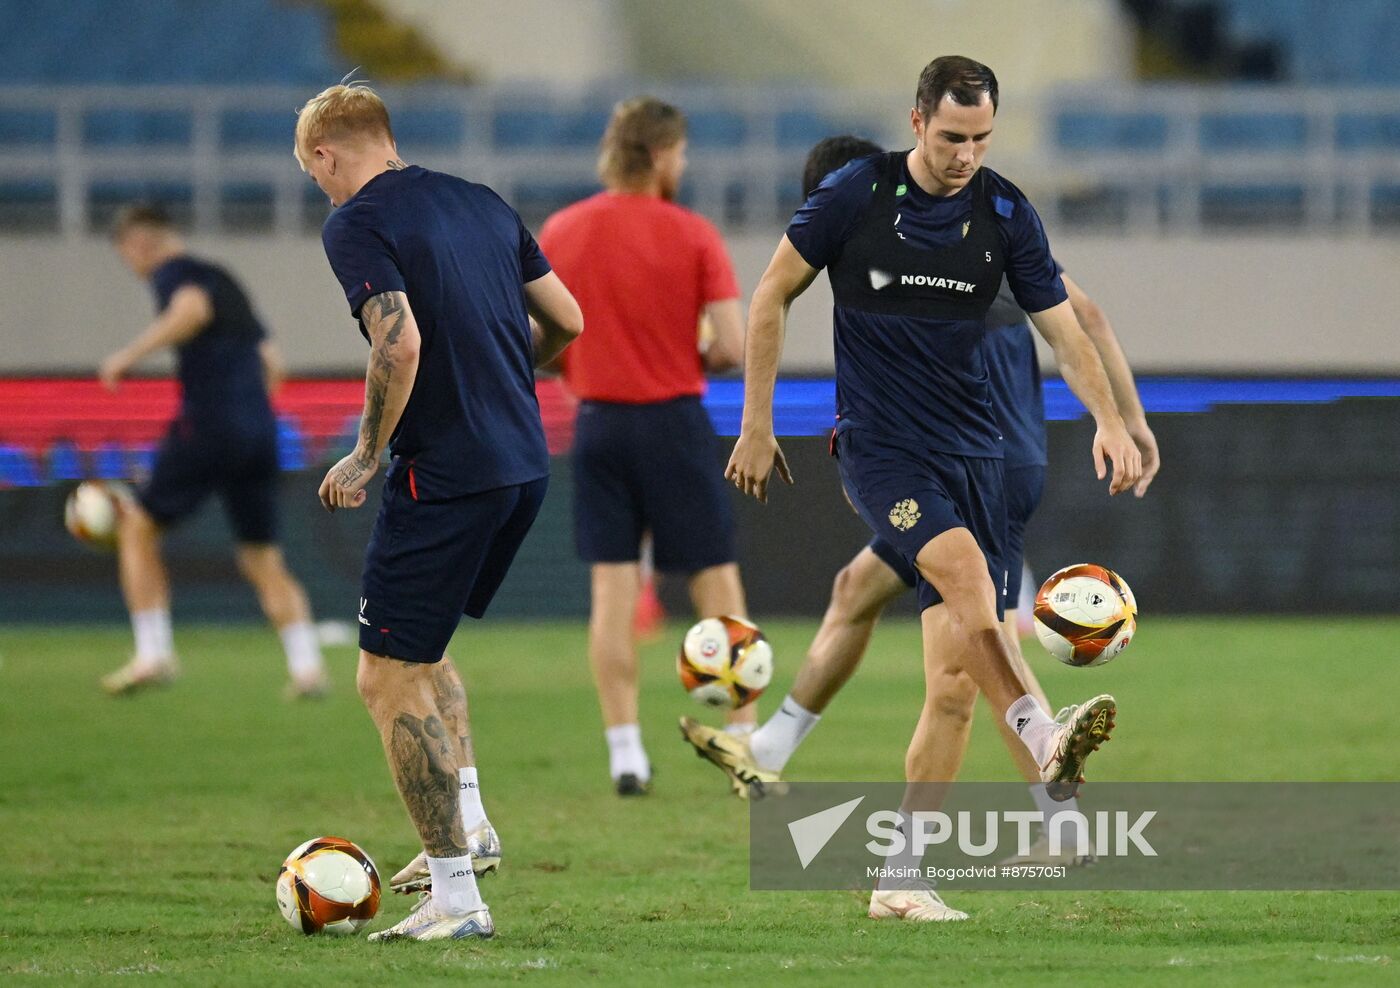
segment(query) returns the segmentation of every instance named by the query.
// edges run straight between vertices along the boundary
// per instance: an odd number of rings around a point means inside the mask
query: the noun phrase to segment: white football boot
[[[471,856],[473,871],[477,878],[481,878],[498,870],[502,855],[501,840],[488,821],[483,823],[467,836],[467,852]],[[395,892],[405,894],[428,891],[431,887],[431,878],[427,862],[426,851],[421,853],[391,879],[389,888]]]
[[[373,942],[385,942],[404,939],[421,941],[475,939],[488,939],[494,936],[495,930],[488,908],[484,907],[464,915],[453,915],[442,912],[431,894],[423,895],[413,912],[392,927],[372,934],[367,938]]]
[[[1051,799],[1062,802],[1075,796],[1083,780],[1083,766],[1088,756],[1109,739],[1115,724],[1116,702],[1111,695],[1104,694],[1093,698],[1078,706],[1071,708],[1053,735],[1050,756],[1040,769],[1041,778]]]
[[[874,890],[871,895],[868,916],[872,919],[896,919],[917,922],[949,922],[967,920],[968,916],[965,912],[949,907],[931,886],[922,881],[911,881],[901,888],[892,890]]]
[[[178,663],[173,656],[167,659],[154,662],[141,662],[134,658],[118,669],[102,678],[101,684],[104,691],[113,696],[127,695],[149,688],[168,686],[178,678],[180,672]]]

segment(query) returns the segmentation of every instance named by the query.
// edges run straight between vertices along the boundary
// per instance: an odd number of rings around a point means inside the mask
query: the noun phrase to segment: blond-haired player
[[[365,560],[359,606],[359,691],[378,729],[392,773],[424,846],[424,855],[395,876],[394,887],[431,890],[407,918],[371,939],[461,939],[493,936],[494,926],[474,874],[495,869],[501,849],[482,807],[463,683],[445,650],[463,613],[482,618],[538,512],[548,481],[549,465],[532,368],[557,356],[582,330],[582,314],[514,210],[486,186],[404,163],[398,155],[387,109],[372,89],[356,83],[328,88],[302,107],[296,126],[295,157],[336,208],[323,227],[323,247],[370,348],[364,409],[356,448],[328,472],[318,491],[327,510],[359,508],[386,449],[392,458]]]

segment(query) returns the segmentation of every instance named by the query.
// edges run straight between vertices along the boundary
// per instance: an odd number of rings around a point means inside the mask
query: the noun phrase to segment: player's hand
[[[323,480],[318,491],[321,502],[327,511],[333,512],[338,508],[354,509],[363,505],[367,499],[365,488],[378,469],[379,461],[377,457],[367,455],[357,448],[331,468]]]
[[[98,371],[98,377],[103,386],[112,391],[116,391],[120,381],[130,370],[133,362],[125,350],[121,350],[107,357],[100,365]]]
[[[1140,421],[1128,426],[1128,431],[1139,451],[1142,463],[1141,473],[1134,488],[1134,496],[1142,499],[1160,467],[1160,454],[1155,436],[1144,418]]]
[[[792,475],[775,437],[771,431],[760,434],[743,431],[737,441],[725,471],[725,478],[733,483],[743,494],[755,497],[761,503],[766,503],[768,482],[775,466],[780,477],[790,486],[793,482]]]
[[[1111,496],[1132,488],[1139,479],[1142,472],[1142,456],[1120,418],[1097,429],[1093,444],[1093,454],[1097,478],[1103,480],[1107,474],[1106,459],[1112,462],[1112,475],[1109,491]]]

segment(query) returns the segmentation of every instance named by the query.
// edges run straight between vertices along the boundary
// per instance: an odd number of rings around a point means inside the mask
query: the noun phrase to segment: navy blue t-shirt
[[[1002,433],[1005,468],[1048,465],[1047,455],[1042,380],[1031,328],[1004,280],[1002,287],[988,315],[984,347],[993,407]]]
[[[162,264],[149,276],[158,312],[166,309],[176,291],[186,285],[196,285],[206,292],[212,304],[213,318],[198,334],[176,348],[178,375],[182,390],[180,417],[201,433],[252,435],[274,427],[275,421],[268,397],[259,347],[266,334],[245,293],[232,276],[219,266],[184,254]]]
[[[533,350],[523,286],[549,273],[550,266],[516,212],[488,187],[414,166],[380,173],[326,219],[322,235],[327,256],[356,317],[369,297],[391,291],[405,291],[422,337],[415,385],[390,444],[395,471],[411,468],[412,490],[420,500],[444,499],[531,481],[548,475],[548,455],[534,385]]]
[[[967,456],[1001,458],[1002,437],[992,405],[983,345],[984,323],[979,320],[938,320],[874,313],[835,306],[833,319],[836,357],[838,430],[853,427],[877,429],[887,441],[907,443],[915,448]],[[791,221],[786,235],[804,259],[814,268],[823,269],[840,257],[842,248],[858,229],[880,176],[880,156],[856,159],[827,176]],[[1066,299],[1039,217],[1021,192],[1004,178],[984,168],[1003,250],[1006,279],[1021,308],[1032,313],[1051,308]],[[909,177],[907,163],[902,163],[896,231],[914,247],[940,247],[959,242],[972,216],[972,184],[949,197],[929,196]]]

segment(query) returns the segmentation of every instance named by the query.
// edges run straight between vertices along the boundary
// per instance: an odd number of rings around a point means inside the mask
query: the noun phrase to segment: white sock
[[[481,798],[476,767],[459,767],[459,800],[463,821],[464,831],[469,834],[482,824],[486,822],[487,818]]]
[[[726,734],[736,737],[745,738],[750,737],[755,733],[757,725],[751,722],[739,722],[735,723],[727,723],[723,729]]]
[[[1043,766],[1051,753],[1050,747],[1053,741],[1053,735],[1058,726],[1050,717],[1032,695],[1027,694],[1014,702],[1006,711],[1005,721],[1021,739],[1038,765]]]
[[[325,670],[317,634],[314,626],[308,621],[299,621],[287,625],[280,629],[279,633],[286,656],[288,670],[292,677],[299,680],[310,679],[320,675]]]
[[[1044,784],[1035,784],[1028,787],[1036,808],[1043,814],[1044,831],[1048,838],[1051,832],[1052,822],[1057,813],[1079,813],[1077,798],[1073,797],[1066,801],[1058,802],[1049,796]],[[1077,843],[1081,825],[1077,818],[1054,825],[1060,834],[1060,849],[1077,853]]]
[[[755,760],[759,767],[769,771],[781,772],[797,748],[820,719],[820,715],[806,710],[789,695],[784,698],[779,708],[750,738],[750,747]]]
[[[168,608],[153,608],[148,610],[131,613],[131,620],[136,646],[136,660],[139,665],[155,665],[168,662],[173,658],[173,640],[170,615]]]
[[[891,891],[909,887],[922,879],[913,872],[922,870],[922,852],[915,853],[913,842],[914,829],[910,810],[902,807],[899,812],[901,817],[900,828],[906,839],[904,848],[900,853],[884,859],[882,866],[884,870],[877,882],[877,888],[881,891]]]
[[[642,745],[639,724],[620,724],[605,729],[605,736],[609,750],[610,774],[615,781],[625,774],[633,774],[642,782],[650,780],[650,764]]]
[[[452,915],[464,915],[485,907],[473,872],[470,854],[458,857],[444,858],[426,857],[431,877],[433,898],[442,912]]]

